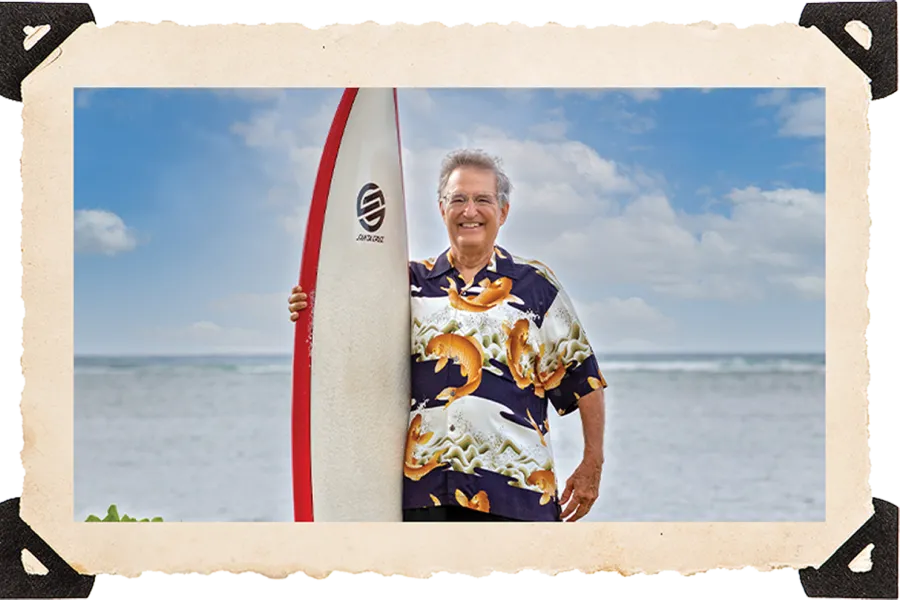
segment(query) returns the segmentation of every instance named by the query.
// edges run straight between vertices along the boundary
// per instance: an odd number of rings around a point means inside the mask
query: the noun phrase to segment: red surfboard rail
[[[292,393],[292,451],[294,510],[294,521],[299,522],[309,522],[314,520],[312,479],[310,406],[312,329],[318,268],[325,214],[337,157],[353,105],[359,88],[347,88],[343,93],[325,143],[313,191],[308,218],[299,278],[300,285],[308,297],[308,308],[301,311],[295,326]]]

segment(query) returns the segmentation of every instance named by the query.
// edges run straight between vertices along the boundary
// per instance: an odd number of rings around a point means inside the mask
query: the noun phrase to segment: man
[[[412,403],[404,462],[404,521],[575,521],[585,516],[597,498],[603,462],[604,390],[606,383],[570,301],[550,269],[540,263],[516,257],[494,243],[509,213],[510,182],[496,160],[479,151],[463,150],[449,154],[442,164],[438,192],[439,209],[449,235],[449,248],[438,257],[409,263],[412,329]],[[584,438],[584,457],[559,496],[551,448],[547,413],[550,404],[562,416],[581,410]],[[295,286],[289,300],[292,321],[307,306],[305,294]]]

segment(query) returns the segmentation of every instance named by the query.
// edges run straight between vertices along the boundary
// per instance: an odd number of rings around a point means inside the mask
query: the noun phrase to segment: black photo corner
[[[19,497],[0,503],[0,598],[87,598],[92,590],[95,576],[79,574],[45,542],[20,518],[20,504]],[[26,571],[22,557],[23,550],[30,552],[48,571],[44,574],[33,574]]]
[[[896,505],[874,497],[874,513],[821,567],[800,569],[799,576],[807,597],[852,598],[898,598],[898,509]],[[873,101],[897,92],[898,69],[897,2],[886,2],[827,2],[806,4],[799,19],[800,26],[817,28],[866,74],[870,81]],[[20,518],[19,497],[0,503],[0,598],[88,598],[96,576],[79,574]],[[0,95],[14,101],[21,101],[21,82],[82,24],[95,21],[91,7],[85,3],[0,2]],[[870,49],[863,48],[845,29],[850,21],[861,21],[872,33]],[[871,543],[871,570],[863,572],[851,571],[849,563]],[[23,549],[29,551],[47,570],[45,575],[27,573],[22,560]]]
[[[861,70],[867,75],[871,82],[871,92],[873,101],[896,93],[898,82],[898,53],[897,2],[877,1],[875,2],[827,2],[806,4],[799,19],[799,25],[806,27],[816,27],[833,43]],[[871,46],[867,49],[858,43],[846,30],[847,24],[853,21],[863,22],[871,32]]]
[[[84,23],[95,22],[92,10],[87,3],[4,2],[0,2],[0,96],[16,101],[21,101],[21,83],[30,73]]]
[[[881,499],[873,498],[874,514],[824,563],[818,568],[809,567],[798,571],[806,596],[816,598],[898,598],[898,507]],[[848,565],[871,543],[873,547],[871,553],[871,570],[856,573]]]

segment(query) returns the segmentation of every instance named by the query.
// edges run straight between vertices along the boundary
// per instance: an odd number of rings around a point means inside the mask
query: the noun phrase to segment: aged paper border
[[[749,566],[764,569],[819,565],[872,514],[868,449],[866,329],[868,322],[866,272],[869,219],[867,198],[869,139],[866,116],[870,94],[865,76],[818,31],[789,24],[740,28],[708,24],[588,28],[504,26],[381,26],[371,23],[311,30],[298,25],[182,27],[169,22],[158,25],[119,23],[109,28],[84,25],[24,81],[23,226],[24,369],[26,381],[22,399],[25,479],[20,512],[27,523],[80,572],[137,575],[146,570],[176,573],[248,570],[279,578],[300,570],[319,578],[336,571],[424,576],[443,571],[475,575],[531,569],[546,572],[615,570],[625,574],[674,570],[684,573]],[[826,91],[826,357],[826,521],[818,523],[338,524],[252,523],[89,524],[73,521],[73,116],[74,87],[161,87],[348,86],[507,87],[823,87]]]

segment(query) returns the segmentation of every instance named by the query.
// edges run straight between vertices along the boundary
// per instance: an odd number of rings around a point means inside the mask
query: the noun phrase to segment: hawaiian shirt
[[[412,367],[411,408],[404,458],[403,508],[407,509],[453,504],[524,521],[559,521],[560,510],[547,414],[550,403],[561,416],[576,411],[580,397],[607,385],[571,302],[550,269],[538,262],[513,256],[497,245],[490,263],[467,284],[454,266],[449,249],[435,259],[410,262]]]

